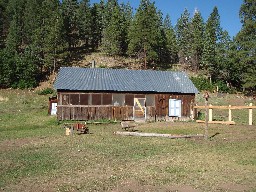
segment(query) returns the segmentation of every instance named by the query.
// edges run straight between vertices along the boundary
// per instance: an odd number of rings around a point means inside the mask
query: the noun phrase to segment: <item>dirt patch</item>
[[[40,83],[38,87],[35,88],[35,91],[39,91],[43,90],[47,88],[53,88],[53,85],[55,81],[57,75],[58,74],[54,73],[50,75],[47,80]]]
[[[9,98],[8,97],[4,97],[0,96],[0,102],[5,102],[9,101]]]
[[[42,143],[43,141],[43,139],[35,139],[27,138],[23,138],[21,139],[9,140],[5,140],[1,142],[0,143],[0,152],[2,152],[10,150],[16,149],[27,146],[33,144],[31,145],[36,145]]]
[[[171,186],[167,185],[161,186],[145,185],[141,185],[138,181],[134,180],[126,180],[120,184],[113,190],[110,191],[113,192],[134,192],[149,191],[168,192],[199,192],[201,191],[193,188],[194,187],[188,186]]]
[[[224,183],[226,184],[222,184],[217,188],[222,191],[222,190],[226,191],[239,192],[245,192],[250,190],[250,187],[245,185],[230,183]]]
[[[33,192],[37,191],[38,192],[52,192],[56,191],[55,187],[52,183],[47,180],[43,180],[45,179],[43,178],[39,180],[35,179],[36,180],[27,179],[22,179],[19,183],[13,184],[5,188],[2,188],[2,191],[20,191]]]

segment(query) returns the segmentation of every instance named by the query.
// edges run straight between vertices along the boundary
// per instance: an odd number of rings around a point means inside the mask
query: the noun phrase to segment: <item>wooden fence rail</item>
[[[253,106],[251,102],[249,106],[230,106],[232,105],[226,106],[213,106],[211,105],[207,106],[208,110],[209,110],[209,122],[215,122],[211,120],[213,120],[213,114],[212,116],[213,110],[214,109],[228,109],[229,111],[228,122],[232,122],[232,111],[230,110],[241,109],[248,109],[249,111],[249,125],[252,125],[252,109],[256,109],[256,106]],[[206,107],[204,106],[194,106],[194,109],[205,109]],[[195,113],[194,111],[194,115],[195,117]]]

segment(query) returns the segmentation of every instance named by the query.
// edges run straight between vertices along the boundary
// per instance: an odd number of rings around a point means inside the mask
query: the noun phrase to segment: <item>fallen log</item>
[[[197,138],[204,137],[204,135],[203,134],[191,135],[179,135],[165,134],[151,133],[147,133],[131,132],[120,132],[118,131],[113,133],[117,135],[132,136],[149,137],[162,137],[174,139],[181,138]]]
[[[209,124],[220,124],[231,125],[235,125],[235,122],[233,121],[208,121]],[[203,120],[196,120],[197,123],[205,123],[205,121]]]

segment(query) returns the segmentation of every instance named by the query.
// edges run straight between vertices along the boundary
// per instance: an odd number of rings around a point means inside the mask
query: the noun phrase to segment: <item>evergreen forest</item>
[[[242,27],[235,37],[230,37],[227,31],[220,26],[221,20],[218,10],[215,6],[205,21],[198,9],[191,14],[186,8],[177,21],[172,21],[169,15],[164,16],[152,0],[140,0],[140,5],[136,10],[129,4],[120,3],[116,0],[102,0],[98,3],[91,4],[89,0],[0,0],[0,88],[32,88],[37,86],[39,82],[45,80],[51,74],[58,71],[60,66],[70,66],[74,55],[81,53],[99,52],[103,54],[115,57],[135,58],[144,69],[152,69],[171,70],[174,65],[179,65],[197,75],[191,78],[199,88],[206,83],[210,91],[212,85],[217,85],[223,91],[245,91],[249,92],[256,91],[256,0],[243,0],[238,14],[242,23]],[[171,7],[170,11],[176,7]],[[206,88],[205,84],[202,89]]]

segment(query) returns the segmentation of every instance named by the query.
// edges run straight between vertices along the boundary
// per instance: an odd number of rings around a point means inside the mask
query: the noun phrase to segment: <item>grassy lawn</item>
[[[156,137],[138,137],[114,135],[114,131],[121,131],[121,125],[115,124],[89,125],[91,134],[66,136],[65,131],[57,122],[55,117],[47,116],[47,108],[48,96],[39,96],[33,92],[17,90],[0,90],[0,190],[9,191],[108,191],[199,191],[256,191],[256,126],[248,126],[245,122],[249,122],[241,116],[241,122],[233,126],[209,124],[209,134],[211,138],[207,141],[200,139],[172,139]],[[204,134],[204,125],[191,122],[158,122],[138,125],[137,132],[148,132],[178,134]]]

